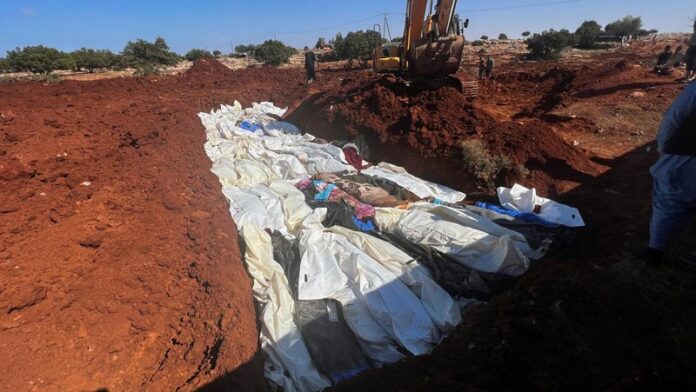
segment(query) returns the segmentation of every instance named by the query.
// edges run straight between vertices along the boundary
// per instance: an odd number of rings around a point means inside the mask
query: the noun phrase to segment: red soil
[[[0,347],[5,355],[0,360],[7,390],[47,389],[52,390],[191,390],[204,386],[234,390],[258,390],[262,383],[255,318],[249,279],[242,268],[234,226],[203,148],[204,134],[196,113],[238,99],[245,105],[264,99],[296,109],[288,118],[318,136],[341,138],[366,133],[375,160],[385,160],[406,166],[414,174],[468,191],[474,188],[472,177],[462,174],[459,142],[477,137],[494,153],[508,155],[532,171],[523,182],[580,209],[590,226],[578,245],[534,264],[514,288],[468,315],[462,326],[430,356],[414,358],[381,371],[370,372],[342,386],[343,390],[594,390],[678,389],[693,382],[694,340],[688,326],[696,322],[692,272],[679,267],[645,273],[624,260],[623,252],[643,240],[650,204],[648,166],[656,158],[652,141],[659,117],[681,88],[670,79],[657,77],[634,65],[643,58],[621,53],[633,62],[623,64],[613,57],[582,63],[524,63],[500,67],[495,80],[482,83],[480,97],[472,103],[450,88],[417,93],[369,72],[321,69],[319,83],[305,89],[303,69],[260,68],[232,72],[213,61],[202,61],[180,76],[50,84],[20,83],[0,85]],[[636,123],[646,123],[649,134],[630,136]],[[586,142],[599,146],[590,153],[582,148]],[[627,97],[636,90],[647,93],[641,98]]]
[[[0,364],[6,375],[2,386],[8,390],[47,388],[51,390],[156,390],[194,389],[237,369],[239,375],[226,381],[240,389],[257,389],[261,370],[239,371],[256,356],[258,340],[250,282],[241,263],[235,228],[203,148],[204,131],[196,114],[222,102],[268,100],[287,105],[302,96],[301,74],[298,70],[254,69],[236,73],[213,61],[200,62],[182,76],[117,79],[88,82],[63,82],[54,84],[14,83],[0,85],[0,330],[0,339],[3,355]]]
[[[499,121],[480,108],[478,103],[469,100],[454,88],[448,87],[432,90],[419,90],[407,87],[392,76],[381,77],[368,74],[362,74],[345,80],[336,88],[313,97],[289,116],[290,120],[323,137],[342,138],[365,134],[375,147],[374,161],[385,160],[402,165],[418,175],[434,177],[437,181],[469,191],[475,189],[476,180],[465,173],[451,177],[452,172],[461,172],[463,158],[460,146],[463,141],[473,139],[482,140],[491,153],[509,156],[516,163],[527,166],[531,171],[527,184],[540,188],[544,193],[557,194],[553,181],[563,170],[576,178],[600,173],[598,167],[590,161],[588,153],[567,143],[545,123],[536,119]]]

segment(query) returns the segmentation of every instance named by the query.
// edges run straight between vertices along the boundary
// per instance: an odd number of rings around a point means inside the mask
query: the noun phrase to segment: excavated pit
[[[692,361],[679,342],[664,334],[665,324],[696,320],[690,307],[681,307],[679,321],[652,310],[659,308],[641,291],[651,280],[619,281],[604,270],[627,235],[640,236],[649,204],[649,180],[634,174],[645,172],[655,154],[644,146],[654,135],[635,136],[630,147],[614,147],[627,138],[625,119],[620,124],[597,107],[617,107],[650,123],[651,128],[680,88],[621,60],[603,59],[601,64],[535,65],[502,68],[495,81],[483,83],[479,100],[471,102],[453,89],[413,92],[392,79],[360,71],[320,70],[320,82],[307,90],[301,69],[255,68],[234,72],[214,61],[201,61],[183,75],[49,84],[9,83],[0,85],[0,336],[5,354],[0,366],[13,376],[4,383],[11,391],[31,388],[96,390],[207,389],[259,390],[263,388],[262,363],[258,355],[258,333],[249,280],[242,263],[235,227],[202,147],[205,139],[197,114],[223,103],[265,101],[295,108],[287,119],[319,137],[341,140],[364,134],[373,152],[372,161],[391,161],[426,179],[467,191],[482,191],[475,178],[462,172],[461,141],[481,140],[493,154],[504,154],[531,170],[527,178],[506,178],[507,183],[518,180],[587,211],[596,238],[534,267],[517,286],[467,318],[463,326],[431,355],[362,376],[341,387],[347,390],[404,390],[505,388],[566,389],[588,384],[600,389],[629,385],[644,375],[655,386],[678,386]],[[589,153],[571,142],[584,137],[608,148]],[[632,342],[653,339],[653,343],[627,351]],[[648,92],[646,98],[626,98],[635,89]],[[670,281],[674,291],[683,283],[679,274]],[[580,361],[586,370],[574,367]]]
[[[515,163],[530,169],[529,177],[507,176],[506,183],[522,180],[546,194],[557,195],[554,180],[561,179],[579,180],[599,174],[599,167],[591,161],[588,153],[566,142],[545,122],[535,118],[499,121],[480,108],[476,100],[472,101],[453,88],[445,87],[434,90],[416,90],[407,86],[392,76],[376,76],[368,74],[359,74],[343,80],[337,88],[317,94],[306,100],[286,117],[289,121],[317,136],[328,139],[351,139],[362,133],[369,142],[373,162],[385,161],[404,166],[415,175],[468,192],[480,191],[480,183],[475,176],[463,170],[465,157],[462,152],[461,143],[479,139],[490,154],[508,157]]]

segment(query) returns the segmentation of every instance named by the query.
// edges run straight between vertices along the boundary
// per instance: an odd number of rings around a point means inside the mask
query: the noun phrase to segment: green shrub
[[[202,59],[209,59],[214,58],[214,55],[208,51],[203,49],[192,49],[184,55],[184,58],[189,61],[194,61]]]
[[[500,33],[498,37],[498,40],[507,40],[509,39],[507,35],[504,33]]]
[[[149,76],[152,75],[156,75],[160,73],[160,68],[152,64],[148,63],[144,63],[137,65],[135,68],[134,76],[139,77]]]
[[[595,20],[583,22],[581,26],[576,30],[575,35],[577,38],[577,43],[579,47],[583,48],[590,49],[595,47],[598,36],[601,34],[602,28]]]
[[[338,61],[338,58],[335,51],[330,51],[332,52],[321,53],[317,55],[317,60],[320,62],[333,62]]]
[[[531,34],[531,32],[527,31],[526,31],[521,34],[523,38],[524,37],[525,38],[530,36]]]
[[[476,40],[471,43],[472,46],[482,46],[484,45],[484,41],[480,40]]]
[[[556,58],[562,50],[570,46],[574,46],[576,42],[575,35],[564,29],[558,31],[552,30],[542,32],[541,34],[535,34],[526,40],[527,46],[532,57],[545,59]]]
[[[219,50],[214,50],[213,53],[212,53],[215,58],[219,58],[222,57],[222,52]]]
[[[7,52],[6,62],[9,69],[16,72],[31,72],[37,74],[48,74],[55,70],[68,70],[74,68],[74,60],[67,54],[54,48],[50,48],[39,45],[40,46],[28,46],[21,49],[19,48]]]
[[[79,71],[80,70],[85,69],[89,72],[94,72],[94,70],[102,68],[112,68],[117,67],[120,61],[119,56],[108,50],[98,50],[82,48],[82,49],[75,51],[70,54],[75,63],[75,70]]]
[[[490,38],[486,35],[483,35],[479,38],[484,41],[485,41],[489,39]]]
[[[294,48],[287,46],[282,42],[277,40],[267,40],[262,44],[255,48],[253,56],[256,59],[266,64],[274,66],[278,66],[284,63],[288,63],[291,56],[297,53],[297,52]]]
[[[658,33],[658,30],[656,29],[644,30],[646,29],[639,29],[637,33],[636,34],[637,36],[641,36],[641,37],[649,35]]]
[[[336,57],[340,60],[348,60],[352,62],[354,60],[360,60],[364,62],[369,61],[372,57],[373,50],[386,42],[376,31],[364,31],[349,32],[344,38],[340,32],[330,43],[336,53]]]
[[[482,142],[478,140],[469,140],[461,143],[461,149],[464,168],[477,178],[489,188],[494,188],[498,182],[508,175],[524,177],[530,173],[524,166],[516,164],[507,156],[499,155],[493,155],[488,152]]]
[[[256,45],[250,44],[248,45],[239,45],[235,46],[235,53],[240,54],[244,54],[253,55],[255,51],[256,47]]]
[[[9,65],[6,59],[4,58],[0,58],[0,73],[10,72],[11,70]]]
[[[180,57],[175,53],[171,51],[163,38],[158,37],[154,43],[141,39],[134,41],[129,41],[122,52],[123,65],[139,69],[143,69],[152,67],[156,68],[164,66],[175,65],[180,61]]]

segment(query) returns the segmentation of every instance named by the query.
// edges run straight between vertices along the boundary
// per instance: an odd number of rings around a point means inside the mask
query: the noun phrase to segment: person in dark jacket
[[[661,75],[666,75],[672,72],[670,61],[672,57],[671,45],[665,47],[664,51],[659,54],[657,60],[656,64],[653,71]]]
[[[657,60],[657,64],[655,65],[659,67],[667,65],[669,61],[672,57],[671,45],[669,45],[665,47],[664,51],[659,54]]]
[[[683,48],[680,44],[676,49],[673,56],[673,64],[674,68],[678,68],[682,66],[684,62],[684,55]]]
[[[305,55],[305,66],[307,78],[307,85],[311,84],[316,78],[316,64],[317,60],[316,56],[313,51],[309,50],[309,47],[304,47]]]
[[[482,54],[479,58],[479,80],[482,80],[486,71],[486,62],[483,57]]]
[[[685,79],[686,83],[693,81],[696,77],[696,20],[693,27],[693,33],[689,41],[689,46],[686,52],[684,59],[686,66],[687,73]]]
[[[493,77],[494,64],[494,60],[491,55],[487,55],[486,66],[486,76],[488,79],[492,79]]]
[[[648,263],[657,263],[662,261],[664,253],[668,248],[670,242],[682,227],[696,216],[696,84],[689,84],[676,99],[665,115],[661,124],[657,139],[660,158],[650,170],[654,178],[653,195],[653,208],[650,226],[650,238],[649,245],[646,250],[645,259]]]

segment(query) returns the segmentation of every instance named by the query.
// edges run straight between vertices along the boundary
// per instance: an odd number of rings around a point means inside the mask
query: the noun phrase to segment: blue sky
[[[18,46],[43,44],[65,50],[73,50],[81,47],[102,48],[120,51],[128,40],[139,38],[152,40],[159,35],[165,38],[172,48],[181,54],[194,47],[229,52],[233,46],[242,43],[257,43],[274,36],[296,47],[314,44],[318,36],[333,37],[337,32],[371,28],[383,19],[382,13],[388,12],[392,35],[401,35],[405,0],[259,0],[249,1],[227,0],[174,0],[164,1],[140,0],[0,0],[0,55]],[[574,30],[583,20],[596,19],[601,25],[629,14],[643,17],[645,28],[655,28],[661,31],[688,32],[696,15],[696,0],[492,0],[475,2],[460,0],[457,12],[472,20],[467,36],[473,39],[485,34],[496,37],[501,31],[515,38],[524,30],[536,32],[551,28],[567,28]]]

